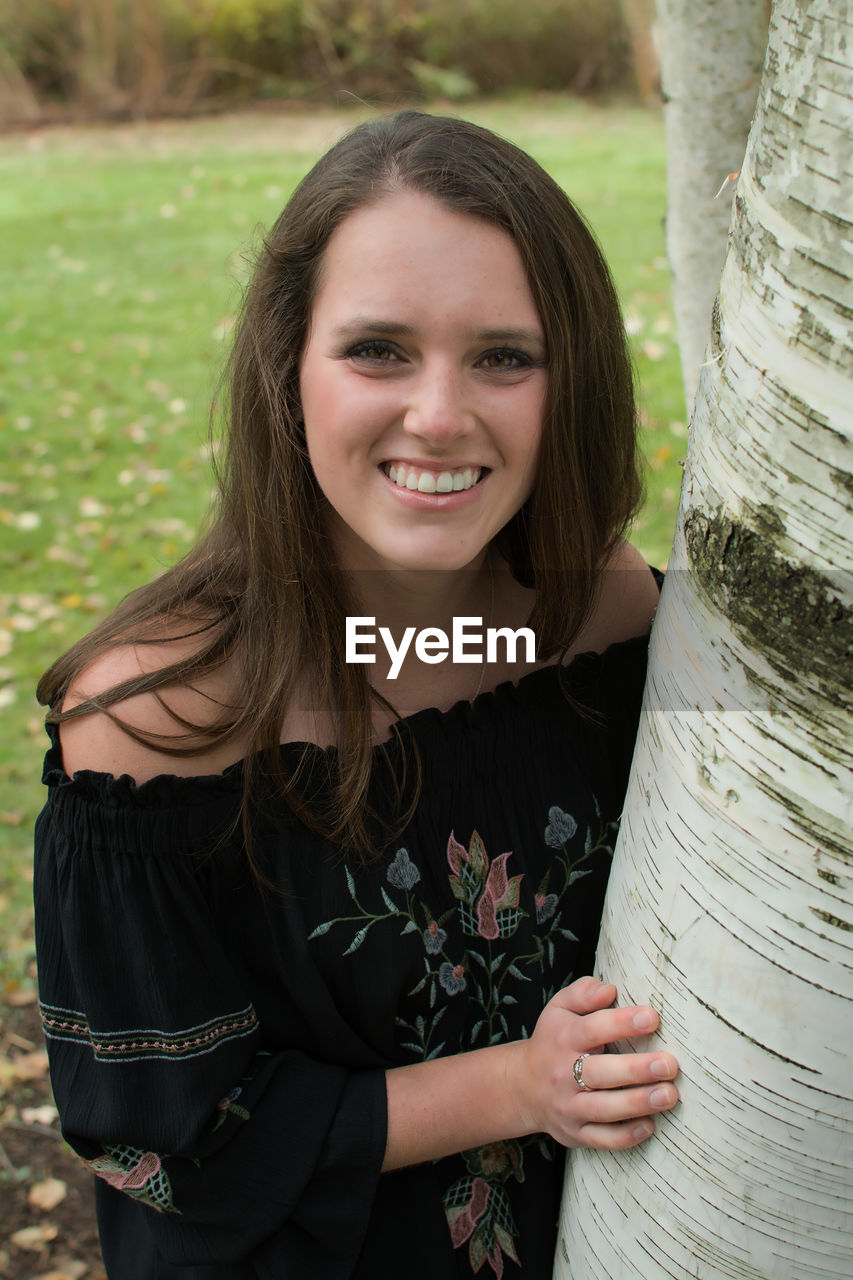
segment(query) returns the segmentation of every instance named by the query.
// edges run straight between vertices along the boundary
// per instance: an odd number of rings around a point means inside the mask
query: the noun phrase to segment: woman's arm
[[[383,1172],[496,1141],[540,1131],[550,1133],[561,1145],[624,1149],[640,1143],[653,1133],[652,1115],[675,1106],[679,1096],[672,1082],[679,1068],[674,1056],[665,1052],[604,1055],[599,1052],[607,1043],[646,1035],[658,1028],[658,1016],[650,1007],[609,1008],[617,994],[614,986],[584,977],[558,993],[544,1009],[531,1038],[387,1071],[388,1133]],[[600,1055],[585,1062],[582,1076],[589,1089],[581,1091],[571,1069],[582,1052]]]

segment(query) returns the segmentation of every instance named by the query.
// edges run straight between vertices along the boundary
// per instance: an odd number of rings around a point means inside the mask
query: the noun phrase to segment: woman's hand
[[[584,977],[557,993],[544,1009],[529,1040],[515,1042],[505,1081],[519,1110],[525,1132],[545,1131],[566,1147],[582,1146],[616,1150],[633,1147],[653,1134],[653,1116],[676,1105],[679,1092],[671,1082],[678,1073],[678,1061],[668,1052],[614,1054],[602,1052],[608,1043],[647,1035],[659,1027],[658,1013],[646,1006],[612,1009],[616,987]],[[581,1054],[589,1054],[582,1064],[581,1077],[586,1088],[579,1087],[572,1068]]]
[[[388,1171],[493,1142],[545,1131],[565,1146],[622,1149],[637,1145],[653,1132],[652,1116],[673,1106],[679,1097],[672,1081],[679,1068],[673,1055],[666,1053],[602,1054],[603,1047],[613,1041],[647,1035],[658,1028],[659,1017],[650,1007],[611,1008],[617,988],[584,977],[558,993],[543,1010],[530,1039],[514,1041],[387,1070],[388,1134],[383,1170]],[[575,1061],[584,1053],[590,1054],[582,1064],[583,1091],[572,1073]]]

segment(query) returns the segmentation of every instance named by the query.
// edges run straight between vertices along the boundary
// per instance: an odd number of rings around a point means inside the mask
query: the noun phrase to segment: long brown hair
[[[38,686],[39,701],[50,704],[49,722],[107,709],[124,697],[189,682],[228,660],[235,684],[234,704],[204,726],[176,718],[176,735],[149,735],[122,725],[131,736],[166,753],[188,755],[233,737],[248,743],[247,763],[257,754],[296,814],[329,838],[367,856],[375,843],[368,835],[367,791],[372,767],[371,692],[363,667],[344,663],[344,624],[352,600],[323,532],[320,494],[308,459],[299,404],[299,369],[323,254],[332,234],[350,213],[402,188],[431,195],[451,210],[487,220],[510,235],[520,253],[544,327],[548,354],[548,390],[537,480],[531,497],[495,539],[516,577],[538,593],[531,620],[541,659],[566,651],[591,609],[601,563],[636,511],[640,495],[632,369],[615,289],[595,239],[568,197],[531,157],[486,129],[460,120],[407,111],[359,125],[330,149],[301,182],[266,239],[250,286],[218,399],[227,428],[218,503],[207,533],[175,568],[128,596],[106,620],[53,664]],[[312,696],[333,715],[337,745],[332,804],[320,811],[301,792],[298,775],[284,770],[279,743],[282,723],[308,669],[312,674]],[[118,643],[143,643],[196,636],[192,656],[108,690],[68,711],[61,710],[62,696],[87,663]]]

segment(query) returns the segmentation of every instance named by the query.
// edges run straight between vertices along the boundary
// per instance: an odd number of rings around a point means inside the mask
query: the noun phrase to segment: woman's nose
[[[474,425],[473,413],[467,401],[461,376],[453,370],[443,369],[424,370],[413,387],[406,410],[403,424],[406,431],[435,445],[440,445],[471,432]]]

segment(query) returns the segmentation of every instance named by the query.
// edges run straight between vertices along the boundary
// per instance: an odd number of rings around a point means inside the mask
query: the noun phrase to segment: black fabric
[[[205,778],[159,777],[143,784],[86,772],[65,777],[55,731],[43,775],[51,791],[36,830],[36,919],[40,990],[55,1095],[66,1138],[99,1175],[97,1209],[110,1280],[370,1280],[511,1274],[517,1262],[528,1277],[551,1277],[564,1154],[541,1136],[518,1139],[380,1177],[386,1135],[385,1068],[529,1035],[546,998],[592,968],[606,878],[629,767],[644,680],[647,642],[640,638],[579,659],[561,672],[549,667],[445,712],[425,710],[405,722],[422,764],[421,799],[412,821],[381,862],[366,870],[314,836],[269,796],[258,795],[254,848],[273,887],[263,888],[247,869],[239,821],[242,766]],[[388,764],[400,768],[404,746],[378,747],[372,800],[380,811],[391,802]],[[322,788],[335,754],[309,748],[311,777]]]

